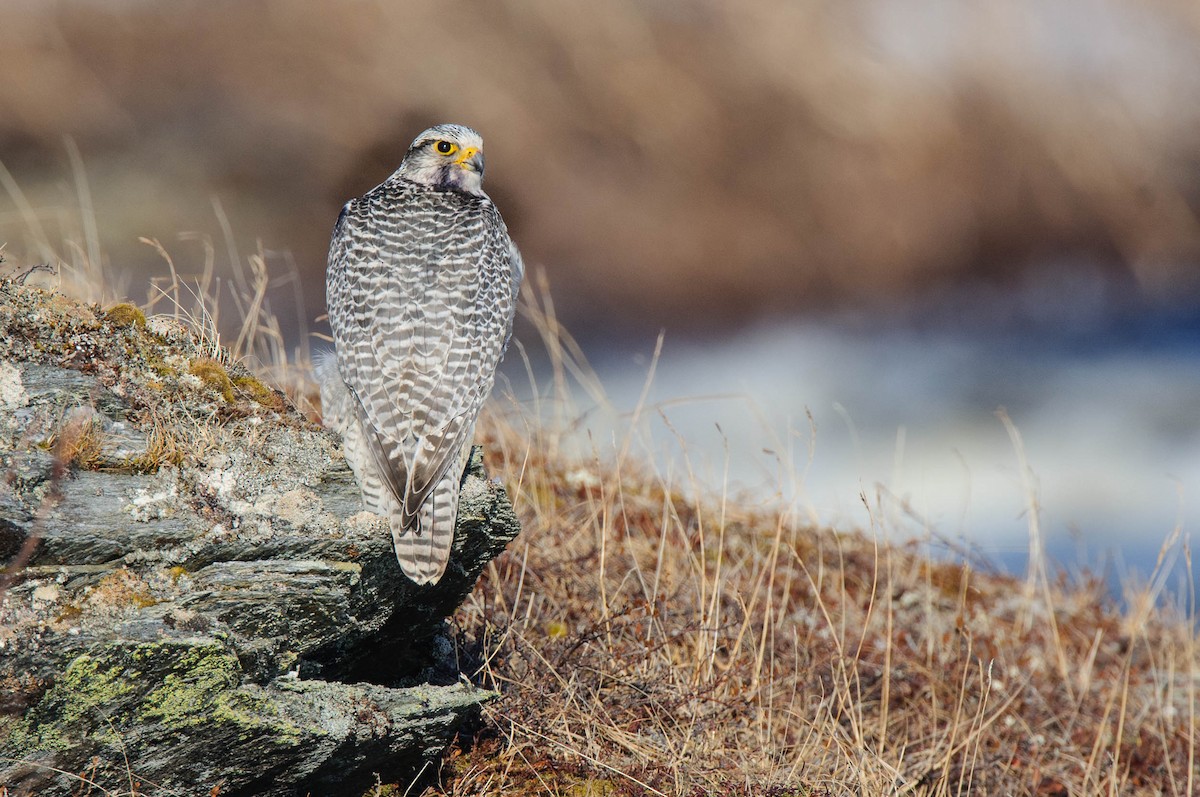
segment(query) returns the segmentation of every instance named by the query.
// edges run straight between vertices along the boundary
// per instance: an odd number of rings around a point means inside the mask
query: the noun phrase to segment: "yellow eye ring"
[[[448,141],[442,140],[435,143],[435,148],[437,152],[443,155],[452,155],[458,150],[458,146]]]

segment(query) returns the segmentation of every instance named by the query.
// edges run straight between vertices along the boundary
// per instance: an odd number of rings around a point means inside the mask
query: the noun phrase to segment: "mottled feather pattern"
[[[453,538],[459,483],[478,415],[493,385],[495,374],[509,339],[522,266],[499,213],[486,195],[439,188],[406,180],[399,171],[385,183],[344,207],[331,243],[327,281],[329,318],[337,347],[337,375],[344,388],[343,432],[346,454],[363,490],[365,506],[388,516],[399,561],[405,573],[420,584],[438,580],[444,570]]]

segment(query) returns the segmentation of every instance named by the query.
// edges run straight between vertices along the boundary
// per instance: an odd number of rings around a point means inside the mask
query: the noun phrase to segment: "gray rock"
[[[214,386],[193,341],[111,323],[98,308],[71,304],[60,297],[0,281],[0,556],[7,565],[0,579],[0,782],[13,794],[73,794],[87,781],[115,791],[140,781],[139,794],[238,795],[359,794],[375,780],[414,778],[492,694],[469,685],[450,658],[445,620],[471,591],[481,571],[520,530],[503,488],[487,477],[476,449],[464,478],[454,556],[441,583],[419,588],[400,573],[383,520],[359,510],[358,492],[333,436],[303,419],[235,366],[217,364],[230,379]]]

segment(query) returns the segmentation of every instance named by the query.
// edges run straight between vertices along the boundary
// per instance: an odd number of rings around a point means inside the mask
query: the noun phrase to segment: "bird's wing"
[[[491,386],[511,323],[513,300],[509,240],[493,207],[437,206],[446,197],[373,195],[363,199],[363,207],[348,206],[338,224],[330,257],[330,321],[340,345],[339,362],[344,380],[358,400],[359,415],[374,461],[400,505],[406,527],[415,527],[418,510],[461,451]]]
[[[327,303],[329,320],[337,348],[338,369],[363,433],[363,444],[370,455],[383,482],[399,501],[407,479],[405,459],[400,453],[396,436],[384,430],[397,431],[386,425],[386,418],[370,409],[379,402],[381,383],[371,332],[385,315],[374,299],[381,291],[381,275],[385,264],[380,259],[381,240],[373,218],[377,213],[370,198],[378,189],[365,197],[349,201],[342,209],[333,232],[328,259],[327,282]]]
[[[472,205],[472,212],[455,219],[454,232],[444,238],[452,242],[425,283],[426,292],[414,319],[417,332],[409,357],[428,378],[418,381],[410,398],[416,405],[430,408],[419,442],[413,451],[403,509],[405,520],[413,523],[421,507],[469,443],[479,413],[493,385],[495,373],[507,342],[515,303],[510,240],[495,208],[489,203]]]

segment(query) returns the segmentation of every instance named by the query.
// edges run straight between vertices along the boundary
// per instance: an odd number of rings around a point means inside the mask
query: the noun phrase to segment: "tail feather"
[[[439,481],[421,506],[411,525],[405,528],[403,513],[398,505],[388,514],[396,557],[405,575],[418,584],[436,583],[444,575],[454,539],[455,523],[459,494],[459,475],[451,471]]]

